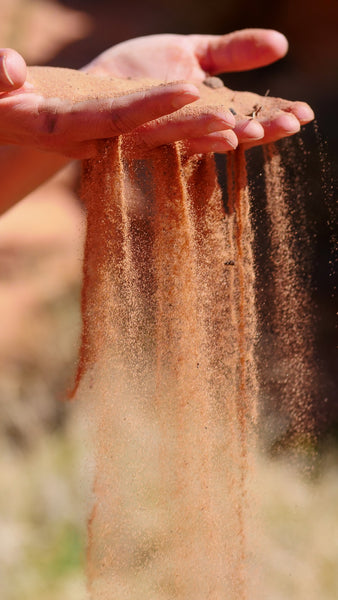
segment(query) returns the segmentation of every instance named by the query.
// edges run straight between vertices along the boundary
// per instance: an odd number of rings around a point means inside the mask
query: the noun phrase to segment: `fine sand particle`
[[[135,152],[131,135],[99,143],[98,155],[83,164],[82,196],[88,213],[82,303],[83,333],[76,389],[90,426],[95,464],[91,515],[89,521],[87,573],[91,600],[147,598],[153,600],[252,600],[260,597],[254,576],[257,535],[255,520],[257,490],[253,494],[254,456],[256,450],[258,389],[255,350],[257,335],[255,299],[255,270],[249,193],[244,152],[240,149],[227,155],[227,204],[225,208],[213,155],[187,157],[180,143],[155,149],[141,156]],[[267,210],[271,225],[271,249],[274,272],[278,334],[293,368],[300,373],[299,383],[292,386],[289,369],[283,402],[295,435],[303,431],[310,406],[307,389],[309,362],[304,343],[307,301],[297,281],[279,154],[272,145],[265,152]],[[81,73],[31,68],[29,78],[45,95],[69,97],[75,100],[130,91],[155,82],[98,79]],[[206,105],[223,105],[244,116],[257,103],[254,95],[239,96],[213,81],[201,86],[202,99],[191,110],[204,109]],[[292,320],[292,330],[288,336],[282,328]]]
[[[52,97],[79,102],[89,99],[108,98],[150,88],[154,86],[163,85],[163,82],[149,79],[127,79],[112,77],[94,76],[84,72],[61,68],[39,67],[29,67],[27,81],[33,86],[31,90],[42,94],[46,97]],[[287,105],[286,100],[270,97],[262,98],[250,92],[236,92],[225,87],[219,78],[209,77],[204,82],[197,84],[201,97],[198,101],[184,107],[164,119],[175,120],[185,114],[196,114],[207,109],[207,106],[225,108],[232,111],[238,119],[254,115],[257,110],[264,112],[264,116],[268,118]],[[263,103],[258,105],[258,101]]]
[[[256,326],[254,303],[254,275],[249,203],[244,154],[241,149],[229,158],[229,215],[225,212],[212,156],[185,158],[177,144],[149,152],[142,166],[134,164],[132,149],[121,139],[104,144],[99,158],[85,164],[83,187],[88,216],[83,303],[83,341],[79,377],[89,381],[92,418],[97,426],[94,438],[96,461],[95,503],[90,524],[89,555],[89,586],[93,598],[108,598],[113,592],[126,599],[142,594],[152,597],[197,598],[250,598],[252,564],[253,502],[249,484],[252,477],[257,386],[254,353]],[[132,197],[142,193],[147,215],[140,215]],[[138,173],[142,167],[148,190]]]

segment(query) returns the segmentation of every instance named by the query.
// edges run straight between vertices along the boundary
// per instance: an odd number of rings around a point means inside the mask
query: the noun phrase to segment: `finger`
[[[249,142],[244,145],[248,148],[257,145],[274,142],[285,137],[291,136],[299,132],[301,125],[295,115],[280,111],[282,112],[270,120],[261,120],[260,122],[264,129],[264,136],[261,140]]]
[[[199,96],[199,92],[194,85],[186,83],[176,83],[159,86],[122,96],[91,100],[75,103],[57,98],[48,98],[32,93],[8,96],[2,99],[0,103],[0,110],[2,118],[0,122],[0,136],[2,143],[29,143],[46,150],[63,152],[63,148],[86,141],[108,138],[127,133],[144,123],[175,111],[183,106],[196,100]]]
[[[250,119],[243,119],[241,118],[237,120],[236,125],[234,130],[237,136],[239,143],[254,142],[263,138],[265,134],[264,128],[261,123],[257,120],[252,118]]]
[[[79,141],[83,140],[107,138],[128,133],[147,122],[172,113],[199,98],[199,92],[194,85],[186,83],[172,83],[174,84],[163,85],[111,99],[104,99],[99,102],[95,99],[76,104],[69,113],[61,114],[55,113],[54,118],[60,122],[52,124],[55,132],[65,132],[74,139]]]
[[[283,110],[290,113],[294,115],[302,125],[306,124],[311,121],[315,118],[314,112],[308,104],[304,102],[293,102],[288,106],[283,107]]]
[[[198,138],[185,139],[184,144],[187,154],[195,154],[216,152],[217,153],[225,153],[234,150],[238,144],[237,135],[232,130],[222,131],[210,133],[209,135],[202,136]]]
[[[25,81],[27,71],[26,64],[22,56],[12,49],[8,48],[2,48],[0,51],[0,92],[7,92],[21,87]]]
[[[248,70],[267,65],[283,57],[286,53],[288,49],[288,42],[284,35],[274,30],[266,29],[247,29],[220,36],[203,35],[201,36],[191,36],[194,43],[201,67],[209,74],[215,74],[225,72]]]
[[[212,132],[226,130],[235,126],[235,120],[231,112],[226,110],[217,112],[215,109],[207,109],[199,114],[190,113],[167,119],[158,119],[138,128],[131,133],[136,143],[144,145],[149,148],[153,148],[162,145],[172,143],[176,141],[191,138],[200,138]]]

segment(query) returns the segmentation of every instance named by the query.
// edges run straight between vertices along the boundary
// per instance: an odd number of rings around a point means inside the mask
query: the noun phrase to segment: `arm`
[[[70,161],[68,159],[57,154],[41,152],[32,148],[12,145],[7,146],[3,145],[0,149],[0,178],[1,184],[0,215],[47,180]],[[0,52],[0,91],[5,93],[21,87],[26,79],[27,72],[24,60],[17,52],[3,48]]]
[[[71,160],[58,154],[43,152],[26,147],[16,146],[0,146],[0,177],[1,185],[0,208],[0,215],[9,209],[50,178],[57,172],[69,163]]]

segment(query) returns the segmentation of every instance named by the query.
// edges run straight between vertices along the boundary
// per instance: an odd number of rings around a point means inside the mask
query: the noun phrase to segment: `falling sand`
[[[258,490],[254,486],[258,420],[258,381],[256,359],[257,328],[251,204],[243,149],[229,153],[226,160],[227,190],[222,190],[213,154],[188,157],[180,142],[142,153],[131,135],[101,143],[97,157],[84,162],[82,192],[87,212],[87,230],[82,307],[83,329],[77,389],[90,426],[94,459],[92,511],[89,519],[87,573],[91,600],[130,599],[165,600],[247,600],[260,597],[255,577],[259,535],[255,526]],[[274,277],[279,335],[288,359],[296,364],[301,378],[296,386],[287,380],[283,401],[295,435],[306,430],[310,408],[307,385],[309,365],[305,337],[307,303],[296,276],[280,158],[275,147],[269,146],[265,152],[267,211],[270,221],[272,270]],[[106,93],[118,83],[78,74],[78,82],[67,85],[67,71],[61,72],[65,93],[80,98]],[[230,106],[235,96],[230,90],[205,88],[197,108],[213,102]],[[289,319],[294,326],[289,339],[282,328]],[[39,81],[39,70],[31,70],[32,81]],[[250,108],[251,94],[245,97]]]

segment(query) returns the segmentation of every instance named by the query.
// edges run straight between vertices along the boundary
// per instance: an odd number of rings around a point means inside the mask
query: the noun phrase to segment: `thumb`
[[[27,72],[26,64],[22,56],[13,49],[5,48],[0,48],[0,92],[7,92],[18,88],[22,86],[26,79],[26,70]]]
[[[246,29],[221,36],[210,35],[191,36],[196,49],[198,58],[202,67],[207,73],[212,74],[249,70],[264,66],[270,64],[284,56],[288,49],[288,42],[284,35],[277,31],[266,29]]]

